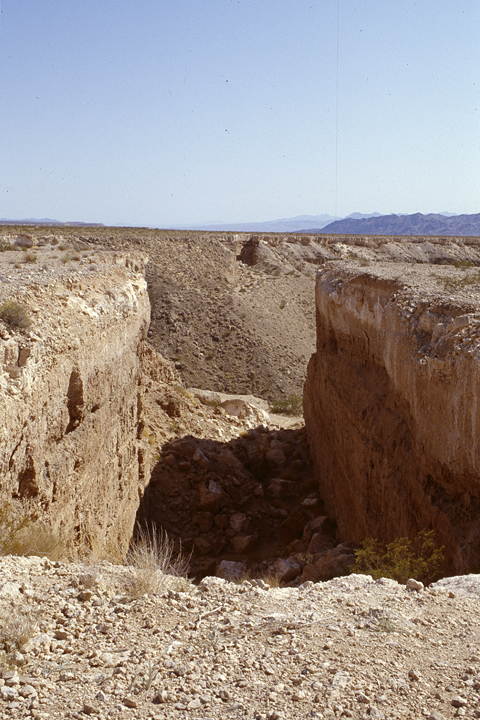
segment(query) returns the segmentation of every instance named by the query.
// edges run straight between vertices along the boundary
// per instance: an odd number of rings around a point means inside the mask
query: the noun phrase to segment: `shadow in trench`
[[[191,572],[198,579],[208,574],[214,574],[221,559],[246,563],[250,573],[261,575],[272,561],[280,557],[308,554],[312,531],[305,533],[306,525],[326,514],[318,493],[304,427],[300,429],[269,430],[259,426],[228,442],[223,442],[186,436],[163,445],[161,456],[154,468],[137,514],[138,526],[155,526],[166,531],[177,547],[192,553]],[[334,547],[335,526],[324,517],[322,534],[324,550]]]

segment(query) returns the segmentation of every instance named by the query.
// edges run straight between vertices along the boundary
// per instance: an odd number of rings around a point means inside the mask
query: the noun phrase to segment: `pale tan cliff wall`
[[[52,278],[50,283],[2,288],[3,299],[14,299],[28,306],[33,323],[27,331],[15,331],[0,320],[0,498],[2,502],[30,500],[44,519],[61,533],[69,546],[87,541],[96,551],[124,551],[131,536],[139,497],[138,424],[138,387],[141,347],[150,320],[150,306],[143,271],[144,258],[111,254],[95,272],[73,272]]]
[[[459,573],[478,567],[480,552],[480,311],[478,289],[452,294],[451,286],[468,275],[452,268],[385,265],[366,270],[356,265],[331,265],[319,271],[316,287],[317,325],[317,349],[309,365],[304,397],[306,426],[320,487],[329,514],[337,519],[341,539],[359,541],[369,536],[389,540],[426,528],[435,528],[440,541],[446,545],[449,567]]]

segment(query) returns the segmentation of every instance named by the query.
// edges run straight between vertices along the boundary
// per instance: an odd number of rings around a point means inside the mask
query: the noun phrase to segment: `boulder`
[[[238,535],[233,537],[231,542],[233,546],[234,552],[239,554],[248,552],[254,547],[256,539],[254,535]]]
[[[289,558],[286,560],[279,558],[270,566],[272,574],[281,582],[289,582],[295,579],[302,571],[301,565],[293,558]]]
[[[323,553],[331,549],[335,546],[335,540],[330,536],[319,533],[312,534],[312,536],[308,546],[307,553],[314,555],[319,553]]]
[[[217,565],[216,572],[217,577],[227,580],[239,579],[246,574],[246,563],[223,560]]]

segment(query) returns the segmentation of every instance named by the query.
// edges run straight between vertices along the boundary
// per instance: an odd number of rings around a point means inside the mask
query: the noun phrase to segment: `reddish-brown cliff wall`
[[[365,268],[346,263],[326,266],[318,274],[316,289],[317,325],[317,350],[310,362],[304,396],[306,425],[319,483],[329,514],[337,519],[342,540],[360,541],[369,535],[389,541],[398,536],[411,535],[421,528],[435,528],[440,542],[446,544],[449,567],[459,573],[478,567],[480,556],[480,391],[480,305],[474,280],[476,271],[462,271],[454,268],[392,264]],[[463,278],[472,276],[472,282],[462,283]],[[451,295],[454,287],[462,291]]]

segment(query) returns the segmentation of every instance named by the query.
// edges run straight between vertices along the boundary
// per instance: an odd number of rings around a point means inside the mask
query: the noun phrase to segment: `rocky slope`
[[[215,720],[246,717],[261,720],[283,720],[351,718],[355,720],[480,718],[480,671],[478,611],[480,576],[449,578],[425,590],[413,591],[390,580],[354,575],[322,583],[307,582],[300,588],[270,588],[263,583],[230,584],[219,578],[207,577],[197,588],[165,576],[159,591],[135,599],[131,594],[136,578],[135,569],[104,564],[88,566],[10,557],[0,559],[0,713],[6,718],[49,720],[94,718],[149,718],[159,720],[181,717]]]
[[[448,570],[461,573],[477,567],[480,550],[480,458],[478,444],[479,411],[477,399],[480,388],[480,273],[472,268],[377,263],[367,267],[345,262],[341,266],[328,264],[318,274],[316,289],[317,325],[317,351],[310,362],[304,396],[306,426],[321,492],[328,513],[337,520],[341,539],[359,542],[366,537],[378,537],[389,541],[400,536],[412,536],[417,530],[433,527],[441,544],[445,544]]]

